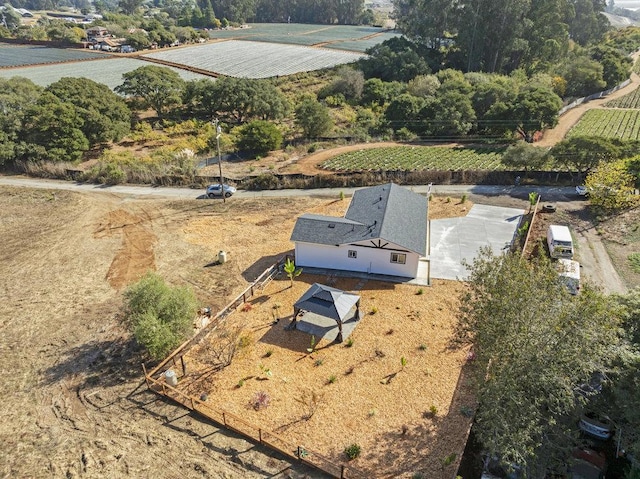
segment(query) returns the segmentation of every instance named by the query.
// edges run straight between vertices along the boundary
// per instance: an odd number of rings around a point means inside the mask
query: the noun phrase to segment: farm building
[[[299,216],[290,238],[295,244],[296,266],[313,267],[389,275],[413,278],[417,277],[420,259],[426,255],[427,235],[427,198],[392,183],[356,190],[344,218],[310,214]]]

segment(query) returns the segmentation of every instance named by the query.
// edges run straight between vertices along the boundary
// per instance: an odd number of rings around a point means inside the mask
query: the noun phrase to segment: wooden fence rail
[[[522,249],[521,256],[524,256],[530,238],[531,232],[533,228],[534,223],[540,202],[541,198],[539,194],[534,208],[533,211],[531,219]]]
[[[284,456],[322,471],[336,478],[345,479],[364,479],[369,476],[345,464],[338,465],[322,455],[299,445],[293,445],[273,432],[262,429],[231,413],[214,408],[200,399],[191,396],[167,384],[163,375],[168,368],[180,365],[183,375],[185,371],[183,356],[195,345],[218,326],[224,319],[235,311],[258,291],[263,289],[280,271],[280,267],[286,260],[286,255],[266,270],[240,294],[215,315],[211,322],[191,338],[183,343],[151,371],[147,371],[145,363],[142,366],[147,386],[151,391],[170,399],[222,426],[239,434],[255,442],[278,452]]]
[[[188,395],[166,383],[164,379],[157,379],[145,373],[145,380],[149,389],[184,406],[188,409],[197,412],[208,419],[253,441],[274,450],[287,457],[320,470],[336,478],[345,479],[364,479],[369,476],[350,466],[344,464],[338,465],[323,455],[299,445],[295,445],[272,432],[259,427],[229,412],[219,410],[207,404],[203,400]]]

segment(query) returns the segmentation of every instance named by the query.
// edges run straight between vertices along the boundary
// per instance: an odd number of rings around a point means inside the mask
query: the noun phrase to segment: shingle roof
[[[426,255],[427,211],[428,206],[426,198],[397,185],[391,183],[358,190],[355,192],[344,218],[309,214],[305,214],[298,218],[291,236],[291,241],[333,245],[347,244],[364,240],[380,238],[422,255]]]
[[[345,318],[352,308],[360,299],[358,295],[334,288],[329,287],[315,282],[302,296],[294,305],[294,308],[312,312],[335,320],[340,322]]]

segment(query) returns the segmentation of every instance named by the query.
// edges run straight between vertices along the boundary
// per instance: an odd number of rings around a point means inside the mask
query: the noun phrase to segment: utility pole
[[[219,179],[221,191],[221,195],[224,203],[226,201],[226,197],[224,187],[223,176],[222,171],[221,160],[220,145],[221,127],[219,123],[217,118],[214,122],[216,130],[216,136],[217,150],[219,170]]]

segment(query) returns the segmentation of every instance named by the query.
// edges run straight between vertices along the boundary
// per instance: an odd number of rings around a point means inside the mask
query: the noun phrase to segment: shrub
[[[252,151],[258,154],[266,154],[270,151],[281,148],[283,138],[282,134],[276,125],[268,121],[260,120],[255,120],[243,126],[240,130],[241,139],[237,142],[240,149]]]
[[[113,185],[119,184],[125,182],[127,178],[127,176],[123,169],[118,165],[112,162],[105,162],[107,163],[100,162],[83,175],[83,179],[87,181],[91,181],[102,184]]]
[[[270,397],[268,393],[264,391],[258,391],[250,401],[249,404],[254,410],[258,411],[264,409],[268,407],[270,403]]]
[[[346,342],[345,345],[345,347],[349,348],[353,346],[354,342],[353,338],[349,337]]]
[[[331,375],[328,379],[328,383],[331,384],[335,383],[337,380],[337,376],[335,375]]]
[[[357,444],[355,443],[348,446],[344,448],[344,453],[347,457],[349,460],[353,460],[357,458],[361,453],[361,447]]]
[[[640,273],[640,253],[632,253],[628,256],[628,260],[631,268],[635,273]]]
[[[127,289],[124,294],[126,307],[126,317],[129,322],[136,340],[145,347],[153,359],[161,359],[183,342],[191,331],[194,317],[197,309],[195,296],[192,290],[186,287],[169,287],[159,275],[149,272],[139,281]]]
[[[280,185],[278,178],[272,174],[262,174],[246,182],[246,190],[270,190],[277,189]]]
[[[461,198],[461,203],[465,203],[467,200],[467,195],[465,194],[463,194]]]
[[[419,288],[416,292],[415,294],[417,295],[421,295],[424,294],[424,290],[423,288]]]
[[[378,312],[378,308],[375,306],[373,306],[370,311],[371,316],[372,315],[374,315]]]

